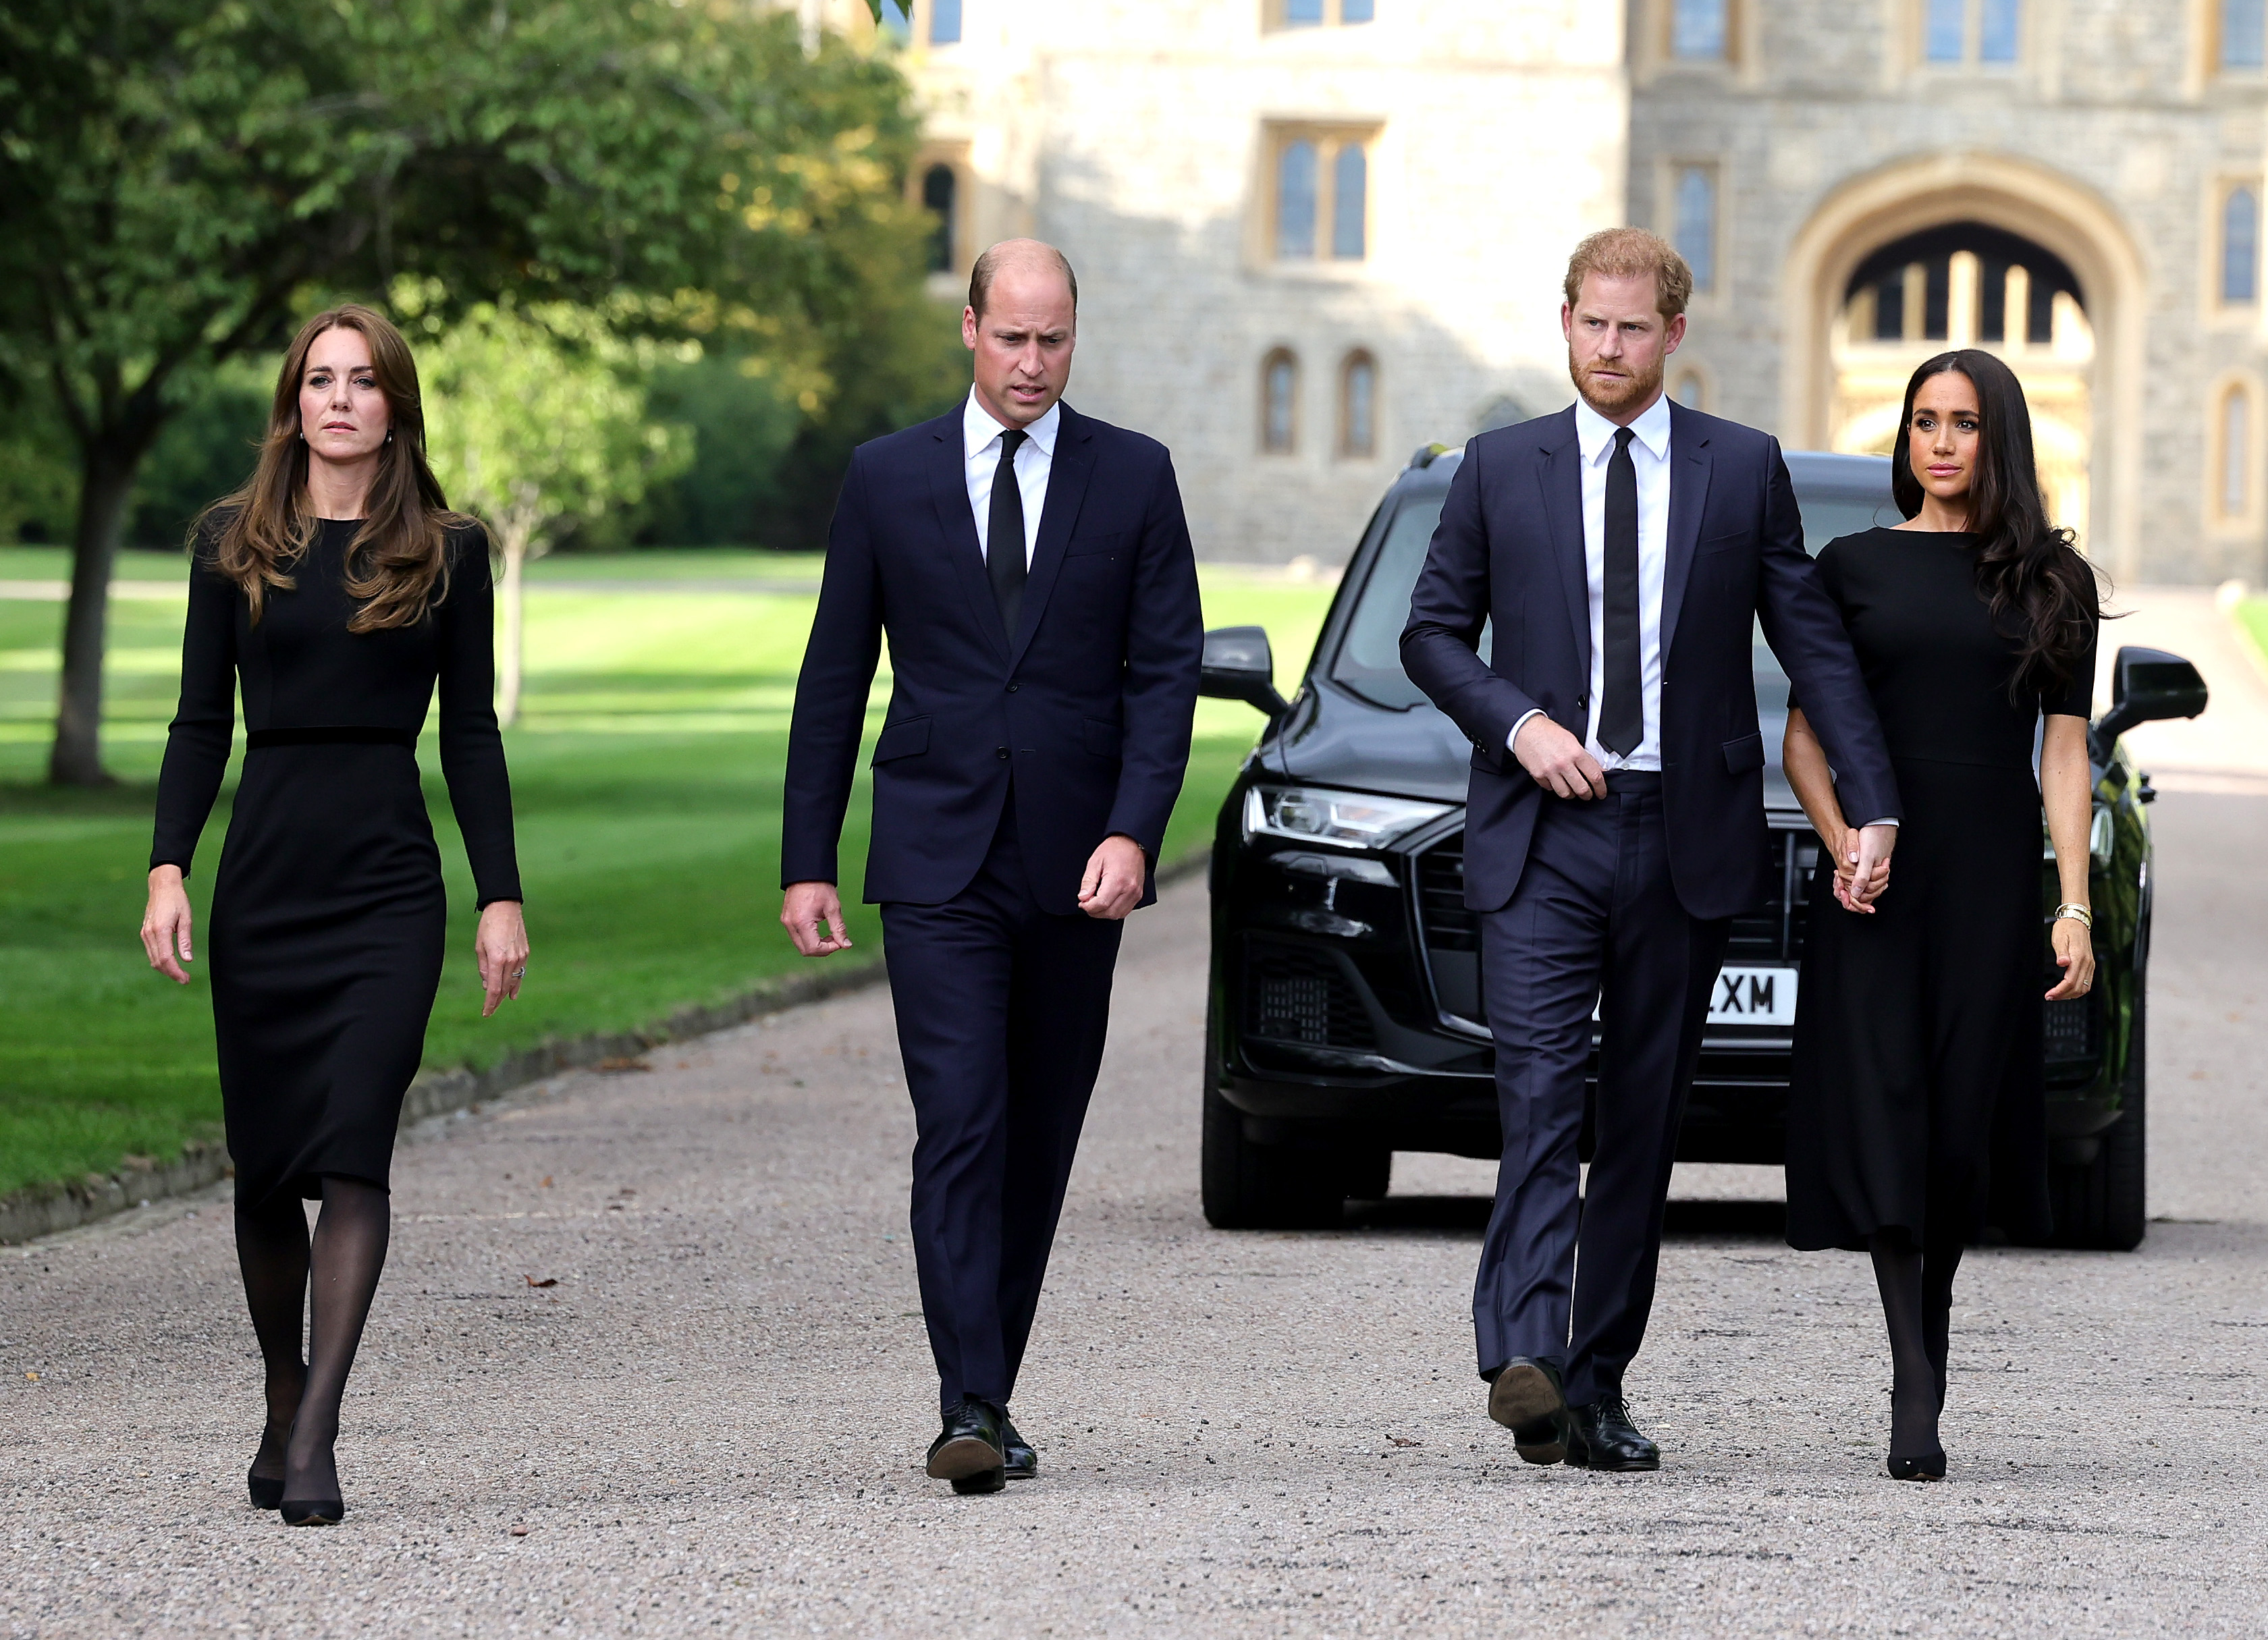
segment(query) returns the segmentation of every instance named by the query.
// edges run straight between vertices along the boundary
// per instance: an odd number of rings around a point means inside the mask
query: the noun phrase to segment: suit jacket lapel
[[[1553,557],[1558,568],[1578,658],[1579,687],[1587,688],[1591,661],[1588,575],[1585,547],[1580,468],[1581,455],[1572,408],[1557,419],[1557,424],[1538,452],[1537,476],[1543,495]]]
[[[976,532],[968,496],[961,415],[957,410],[931,423],[935,440],[930,468],[932,496],[947,557],[969,600],[974,622],[998,658],[1006,660],[1008,650]]]
[[[1080,510],[1094,460],[1092,430],[1067,404],[1062,406],[1057,440],[1032,562],[1021,604],[1019,629],[1009,652],[1011,667],[1018,663],[1033,638],[1059,573],[1069,539]]]
[[[1674,400],[1670,407],[1669,492],[1660,630],[1660,651],[1666,666],[1697,550],[1712,469],[1705,433]]]

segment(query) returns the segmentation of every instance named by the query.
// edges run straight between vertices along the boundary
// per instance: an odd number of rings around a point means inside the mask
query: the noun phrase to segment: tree
[[[832,323],[865,279],[847,247],[880,239],[916,258],[924,224],[902,187],[917,130],[902,81],[886,61],[828,37],[806,55],[793,16],[730,0],[12,0],[0,11],[0,393],[49,396],[76,452],[77,502],[52,780],[102,783],[99,734],[107,582],[136,468],[179,403],[224,360],[278,349],[295,319],[333,293],[382,291],[401,272],[435,278],[453,308],[516,292],[523,301],[602,302],[626,290],[649,298],[636,321],[655,334],[705,323],[714,337],[790,335]]]
[[[692,458],[692,440],[686,428],[650,421],[641,378],[651,371],[658,347],[618,338],[600,315],[566,303],[549,303],[524,311],[494,304],[476,306],[420,351],[430,456],[451,500],[489,523],[503,561],[503,638],[498,681],[498,717],[506,726],[516,720],[523,668],[523,572],[526,560],[548,550],[560,526],[638,504],[651,485],[681,472]],[[396,306],[413,310],[423,305],[414,294],[397,292]]]

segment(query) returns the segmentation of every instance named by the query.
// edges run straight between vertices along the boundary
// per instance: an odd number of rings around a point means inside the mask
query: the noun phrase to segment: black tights
[[[287,1195],[256,1209],[239,1203],[235,1215],[239,1255],[250,1314],[266,1368],[267,1421],[252,1472],[261,1478],[284,1480],[284,1497],[293,1500],[322,1500],[339,1496],[334,1451],[343,1391],[384,1263],[389,1235],[389,1196],[385,1189],[357,1180],[328,1176],[322,1180],[321,1208],[312,1239],[299,1200]],[[306,1359],[301,1360],[302,1331],[312,1292],[312,1324],[306,1327]]]
[[[1961,1239],[1929,1240],[1918,1251],[1904,1231],[1877,1232],[1869,1244],[1883,1305],[1893,1360],[1892,1431],[1889,1450],[1896,1456],[1925,1457],[1940,1450],[1937,1421],[1946,1396],[1951,1290],[1964,1247]]]

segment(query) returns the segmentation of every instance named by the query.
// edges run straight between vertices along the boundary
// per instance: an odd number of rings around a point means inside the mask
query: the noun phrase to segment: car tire
[[[1344,1204],[1348,1193],[1344,1157],[1327,1148],[1294,1144],[1261,1144],[1246,1135],[1242,1115],[1220,1094],[1218,1041],[1210,1008],[1207,1020],[1201,1136],[1201,1195],[1204,1217],[1214,1229],[1331,1229],[1344,1223]]]
[[[2130,1045],[2118,1118],[2102,1134],[2095,1158],[2084,1165],[2058,1165],[2051,1169],[2050,1189],[2055,1225],[2053,1245],[2074,1248],[2131,1251],[2141,1243],[2146,1230],[2146,995],[2138,976]]]

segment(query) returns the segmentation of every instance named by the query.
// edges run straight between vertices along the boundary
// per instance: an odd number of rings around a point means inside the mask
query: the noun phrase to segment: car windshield
[[[1410,594],[1440,514],[1443,496],[1411,496],[1395,511],[1370,562],[1328,673],[1332,681],[1381,706],[1399,710],[1423,704],[1426,697],[1408,680],[1400,662],[1399,638],[1407,621]],[[1808,489],[1799,482],[1798,496],[1808,548],[1815,553],[1836,537],[1863,531],[1894,515],[1881,496],[1866,491]],[[1788,688],[1786,676],[1763,638],[1760,625],[1754,635],[1754,666],[1760,710],[1767,716],[1785,715]],[[1484,627],[1478,648],[1484,660],[1490,658],[1491,633]]]

